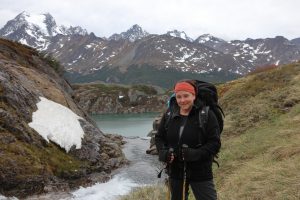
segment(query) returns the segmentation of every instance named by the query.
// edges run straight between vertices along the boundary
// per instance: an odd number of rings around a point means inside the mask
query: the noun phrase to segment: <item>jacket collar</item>
[[[176,102],[173,106],[172,111],[173,113],[171,118],[182,116],[180,114],[180,108]],[[190,116],[190,114],[194,114],[199,107],[197,104],[194,104],[189,114]]]

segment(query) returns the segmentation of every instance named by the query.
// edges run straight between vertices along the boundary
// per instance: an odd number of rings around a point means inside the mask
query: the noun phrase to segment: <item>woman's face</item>
[[[177,92],[176,93],[176,99],[177,103],[179,106],[181,110],[188,111],[191,109],[194,103],[195,97],[195,95],[189,92],[183,91],[179,91]]]

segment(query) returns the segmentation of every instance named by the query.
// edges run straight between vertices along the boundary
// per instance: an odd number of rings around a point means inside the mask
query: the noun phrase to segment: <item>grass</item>
[[[237,135],[243,133],[250,128],[257,126],[259,126],[263,121],[275,119],[282,114],[289,111],[289,109],[300,102],[300,88],[299,84],[300,78],[300,63],[296,63],[289,65],[264,72],[245,77],[239,80],[227,83],[219,87],[220,95],[220,103],[225,112],[226,116],[225,123],[226,125],[224,133],[226,135]]]
[[[165,196],[167,192],[167,188],[162,185],[153,185],[151,186],[147,186],[139,188],[134,189],[129,196],[122,197],[122,200],[131,200],[136,199],[151,200],[160,199],[158,200],[166,199]]]
[[[267,123],[258,128],[251,129],[239,137],[234,138],[223,142],[223,146],[220,157],[221,168],[216,170],[216,181],[220,199],[300,199],[300,186],[299,177],[300,165],[298,164],[300,160],[300,134],[298,130],[300,130],[300,106],[298,105],[289,113],[281,116],[272,122]]]

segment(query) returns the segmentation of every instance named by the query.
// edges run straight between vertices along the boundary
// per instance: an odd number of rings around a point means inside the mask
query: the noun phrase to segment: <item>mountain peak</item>
[[[111,40],[118,40],[122,38],[123,39],[127,39],[132,42],[137,41],[135,40],[141,39],[149,35],[149,33],[144,30],[137,24],[135,24],[125,32],[123,32],[120,34],[114,34],[108,38]]]
[[[58,34],[67,35],[79,34],[80,35],[88,35],[87,31],[78,26],[74,27],[67,28],[63,26],[57,26],[54,18],[50,13],[38,14],[32,14],[24,11],[19,14],[13,19],[7,22],[5,26],[0,30],[0,35],[5,38],[15,40],[27,45],[40,49],[46,49],[50,39],[54,36]]]
[[[126,31],[133,30],[143,31],[143,29],[137,24],[136,24],[134,25],[129,29]]]
[[[178,37],[191,42],[193,41],[193,39],[187,36],[187,34],[183,31],[179,31],[175,29],[171,31],[169,31],[165,34],[168,35],[169,35],[173,37]]]
[[[195,40],[195,42],[200,43],[215,42],[225,42],[224,40],[213,36],[214,35],[208,34],[204,34],[200,36]]]
[[[18,18],[24,18],[26,16],[30,16],[30,13],[29,13],[25,11],[22,12],[15,17]]]

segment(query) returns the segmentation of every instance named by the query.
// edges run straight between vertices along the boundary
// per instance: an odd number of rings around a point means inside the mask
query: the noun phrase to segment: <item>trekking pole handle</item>
[[[184,150],[188,148],[188,145],[184,144],[182,144],[181,149],[181,154],[183,162],[184,160],[183,154]]]
[[[186,144],[182,144],[182,149],[184,149],[188,148],[188,145]]]

